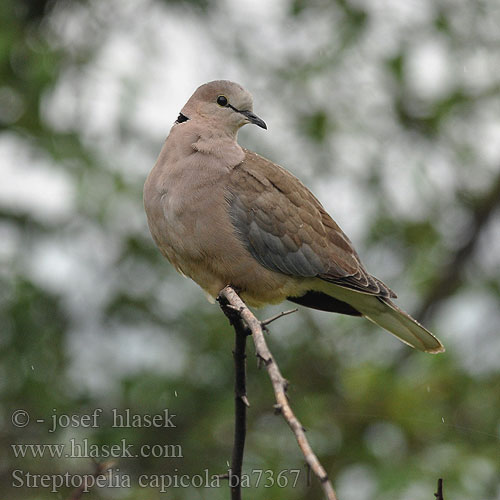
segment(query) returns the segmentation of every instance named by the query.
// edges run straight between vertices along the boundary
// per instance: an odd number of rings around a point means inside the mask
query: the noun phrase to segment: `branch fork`
[[[326,500],[337,500],[335,492],[326,472],[313,451],[306,437],[304,428],[291,409],[286,393],[288,386],[288,382],[283,376],[266,343],[264,332],[269,324],[276,320],[297,310],[286,311],[261,322],[251,312],[232,287],[227,286],[220,292],[218,300],[223,311],[236,331],[235,349],[233,353],[235,361],[235,433],[231,469],[231,476],[238,476],[237,484],[231,487],[231,500],[241,500],[241,489],[240,484],[246,429],[246,411],[248,400],[246,395],[245,355],[246,339],[247,335],[251,334],[255,347],[257,357],[264,365],[271,380],[275,395],[276,401],[274,408],[276,414],[281,414],[291,429],[304,456],[309,470],[313,472],[319,480]]]

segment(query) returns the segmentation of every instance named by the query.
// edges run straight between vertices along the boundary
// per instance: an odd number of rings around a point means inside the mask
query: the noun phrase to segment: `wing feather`
[[[226,195],[231,218],[237,233],[248,250],[257,261],[266,268],[286,274],[303,277],[318,277],[329,282],[364,293],[385,297],[395,297],[394,293],[382,282],[368,273],[362,264],[351,242],[310,191],[293,175],[279,166],[252,152],[245,150],[245,160],[232,170]]]

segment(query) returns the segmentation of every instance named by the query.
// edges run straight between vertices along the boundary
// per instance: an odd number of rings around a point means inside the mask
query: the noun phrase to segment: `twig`
[[[246,339],[249,333],[248,329],[241,319],[239,308],[227,302],[224,298],[220,298],[219,301],[222,309],[230,321],[235,330],[235,347],[233,353],[235,372],[235,384],[234,388],[235,396],[235,418],[234,439],[230,473],[226,477],[229,481],[232,500],[241,500],[241,480],[243,459],[246,434],[246,410],[249,405],[246,393]]]
[[[105,474],[107,470],[113,467],[114,463],[110,461],[104,462],[99,463],[95,462],[95,472],[91,475],[95,478],[99,478],[98,477]],[[81,500],[82,496],[88,489],[87,476],[79,487],[75,489],[71,495],[68,500]]]
[[[261,326],[266,326],[280,318],[298,311],[298,308],[293,308],[295,309],[280,312],[280,313],[265,320],[261,321]]]
[[[326,472],[313,451],[305,435],[303,427],[293,412],[288,402],[286,394],[287,382],[282,376],[278,366],[274,360],[270,352],[265,339],[261,322],[256,318],[237,294],[234,289],[228,286],[221,291],[219,297],[235,307],[239,310],[239,317],[251,332],[253,340],[255,345],[257,357],[262,360],[265,366],[272,383],[275,394],[277,405],[274,406],[283,416],[294,434],[307,463],[313,472],[319,479],[327,500],[337,500],[335,492]]]
[[[438,479],[437,488],[437,492],[433,494],[436,498],[436,500],[444,500],[443,493],[443,479],[441,478]]]

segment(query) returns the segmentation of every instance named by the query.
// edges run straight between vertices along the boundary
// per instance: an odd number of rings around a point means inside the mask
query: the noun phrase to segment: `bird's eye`
[[[217,98],[217,104],[222,107],[226,107],[228,105],[228,101],[227,97],[223,95],[219,95]]]

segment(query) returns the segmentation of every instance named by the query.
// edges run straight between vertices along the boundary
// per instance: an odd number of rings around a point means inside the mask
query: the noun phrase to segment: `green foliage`
[[[305,134],[310,137],[313,141],[320,143],[324,141],[328,136],[331,131],[331,125],[329,122],[329,116],[324,110],[320,110],[307,116],[304,116],[299,119]]]

